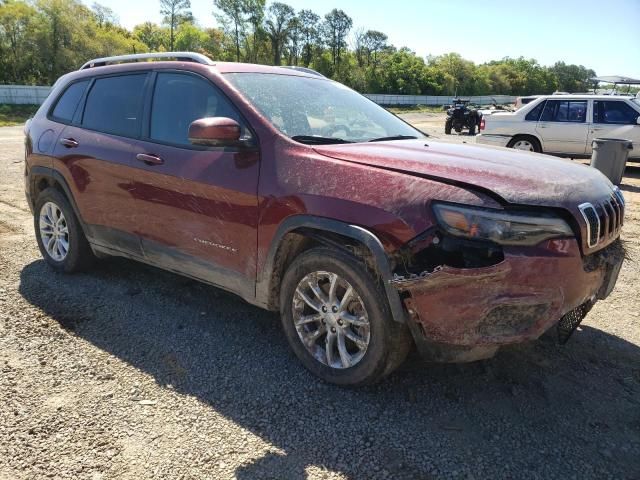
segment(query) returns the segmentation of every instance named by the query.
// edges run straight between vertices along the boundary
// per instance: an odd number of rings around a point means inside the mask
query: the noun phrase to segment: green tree
[[[190,0],[160,0],[160,12],[164,17],[164,21],[168,26],[170,30],[169,47],[172,52],[174,49],[175,37],[175,33],[179,25],[186,20],[189,20],[193,18],[191,13],[189,10],[191,6]]]
[[[473,87],[473,81],[475,66],[473,62],[463,59],[458,53],[450,53],[439,56],[429,58],[429,64],[442,73],[441,77],[444,83],[444,93],[450,95],[463,95],[472,93]]]
[[[112,9],[101,4],[96,2],[94,2],[91,7],[98,25],[98,26],[102,28],[106,27],[115,26],[119,24],[119,18]]]
[[[402,47],[402,49],[385,55],[380,57],[381,67],[379,70],[379,75],[373,77],[371,81],[373,88],[383,93],[414,94],[420,94],[424,93],[427,82],[426,73],[426,66],[424,60],[416,55],[408,49]]]
[[[371,64],[371,60],[373,56],[373,65],[376,66],[378,53],[387,47],[387,43],[388,39],[387,35],[382,32],[374,30],[369,30],[365,32],[363,39],[363,46],[366,53],[367,61],[367,65]]]
[[[292,21],[295,17],[295,12],[293,8],[285,3],[275,2],[268,7],[264,27],[271,44],[274,65],[281,65],[282,52],[289,36],[292,25]]]
[[[336,67],[340,62],[342,51],[347,47],[346,40],[347,36],[353,24],[352,19],[342,10],[334,9],[325,15],[324,30],[327,44],[331,50],[333,67]]]
[[[52,83],[62,74],[77,68],[90,58],[144,51],[148,48],[125,30],[117,27],[103,28],[99,27],[92,11],[77,0],[38,0],[35,7],[38,11],[35,37],[37,57],[34,61],[34,68],[38,69],[40,81]]]
[[[589,80],[597,75],[594,70],[585,68],[584,66],[571,64],[567,65],[565,62],[559,61],[554,64],[549,70],[556,76],[559,90],[571,93],[578,92],[584,92],[593,86],[593,82]]]
[[[300,56],[300,48],[302,39],[302,35],[300,22],[298,17],[294,16],[290,21],[289,26],[289,31],[287,47],[288,55],[289,60],[288,61],[289,65],[298,65],[298,61]]]
[[[266,0],[245,0],[244,10],[248,24],[251,26],[252,30],[251,34],[252,40],[249,56],[250,61],[257,63],[259,56],[259,47],[262,34],[262,23],[264,19]]]
[[[314,49],[321,47],[321,36],[319,31],[320,17],[311,10],[301,10],[298,14],[298,21],[300,25],[300,33],[302,45],[302,57],[303,65],[308,67],[312,60]]]
[[[147,46],[150,51],[165,51],[169,45],[169,33],[168,29],[162,27],[152,22],[145,22],[145,23],[137,25],[133,28],[133,37]]]
[[[204,30],[207,38],[205,42],[203,43],[202,48],[203,53],[213,59],[218,59],[222,60],[226,59],[225,46],[224,44],[225,40],[225,35],[222,30],[215,28],[208,28]]]
[[[178,51],[192,51],[199,52],[203,50],[209,39],[209,36],[201,29],[191,23],[182,23],[178,28],[176,35],[176,39],[175,44]]]
[[[7,82],[18,83],[26,78],[31,78],[33,74],[33,56],[35,52],[35,46],[33,41],[37,20],[37,11],[31,6],[21,1],[8,1],[0,6],[0,82]]]
[[[236,52],[236,61],[240,63],[241,53],[241,39],[244,35],[247,21],[245,17],[247,9],[246,0],[214,0],[214,6],[222,12],[222,14],[213,12],[216,17],[223,25],[233,35]]]

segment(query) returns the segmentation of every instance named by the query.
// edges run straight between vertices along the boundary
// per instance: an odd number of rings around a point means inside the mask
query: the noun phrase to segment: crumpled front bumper
[[[584,259],[575,239],[550,240],[535,248],[504,247],[504,261],[492,266],[479,268],[455,268],[444,266],[433,271],[413,278],[395,279],[392,283],[399,290],[410,318],[409,325],[419,350],[430,360],[448,362],[465,362],[491,357],[500,346],[534,340],[555,324],[566,314],[581,306],[586,312],[597,299],[606,297],[613,287],[624,253],[619,241]]]

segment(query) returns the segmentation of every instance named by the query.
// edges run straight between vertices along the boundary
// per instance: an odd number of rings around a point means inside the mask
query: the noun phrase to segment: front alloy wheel
[[[345,251],[324,247],[315,247],[302,253],[295,258],[284,274],[280,289],[280,305],[283,329],[291,348],[305,367],[323,380],[340,385],[359,386],[374,383],[390,373],[402,363],[411,347],[412,342],[406,325],[392,320],[385,293],[379,280],[367,267],[363,261]]]
[[[337,274],[324,271],[317,271],[309,274],[300,280],[293,297],[292,313],[295,327],[301,341],[309,353],[321,363],[332,368],[342,369],[357,365],[365,355],[370,341],[370,325],[365,306],[360,296],[349,282]]]

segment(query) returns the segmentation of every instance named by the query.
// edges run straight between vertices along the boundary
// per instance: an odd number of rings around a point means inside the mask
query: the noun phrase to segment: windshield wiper
[[[316,145],[337,144],[354,143],[347,140],[341,138],[329,137],[318,136],[312,135],[297,135],[290,137],[294,140],[302,143]]]
[[[376,142],[385,141],[398,140],[411,139],[415,139],[419,138],[417,136],[409,135],[394,135],[396,136],[391,136],[376,138],[369,140],[369,142]]]

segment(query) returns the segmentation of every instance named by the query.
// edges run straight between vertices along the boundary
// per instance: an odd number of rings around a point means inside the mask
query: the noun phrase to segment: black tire
[[[281,286],[280,301],[281,317],[284,331],[291,348],[306,368],[321,379],[334,384],[348,386],[361,386],[377,382],[397,368],[405,359],[412,345],[412,339],[406,326],[392,320],[386,297],[381,285],[367,270],[363,262],[348,254],[335,249],[320,247],[304,252],[294,260],[284,275]],[[348,282],[360,296],[367,312],[370,326],[370,339],[365,353],[361,360],[353,366],[346,368],[333,368],[323,363],[312,355],[303,344],[294,325],[293,308],[293,297],[299,283],[306,275],[318,271],[334,272]]]
[[[445,124],[445,134],[449,135],[451,134],[453,121],[451,118],[447,118]]]
[[[474,122],[469,128],[469,135],[473,135],[472,136],[476,134],[476,125]]]
[[[507,145],[508,148],[513,148],[516,143],[520,141],[527,141],[531,143],[534,152],[538,153],[542,153],[542,148],[539,141],[534,137],[526,135],[516,135],[511,139]]]
[[[63,194],[54,188],[47,188],[38,195],[35,205],[34,212],[34,226],[36,239],[41,253],[45,261],[53,268],[58,271],[68,273],[72,273],[87,270],[93,263],[95,257],[81,227],[73,209]],[[67,239],[68,243],[68,250],[65,257],[59,262],[49,254],[44,246],[39,224],[40,222],[40,215],[42,208],[47,202],[51,202],[57,206],[62,212],[66,221],[68,233]]]

